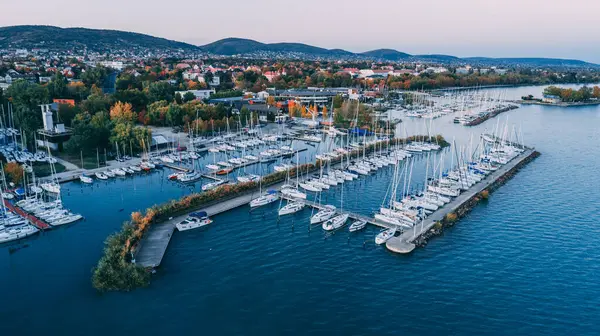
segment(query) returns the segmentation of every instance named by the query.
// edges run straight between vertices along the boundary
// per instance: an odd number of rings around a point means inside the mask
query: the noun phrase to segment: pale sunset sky
[[[448,54],[458,56],[521,57],[546,57],[571,58],[600,63],[600,13],[600,0],[549,1],[545,0],[378,0],[295,0],[228,0],[224,1],[182,0],[171,2],[148,0],[111,0],[95,1],[55,0],[51,1],[29,0],[25,2],[13,0],[0,0],[1,26],[22,25],[28,24],[111,29],[131,31],[201,45],[226,37],[238,37],[254,39],[263,42],[300,42],[327,48],[340,48],[355,52],[359,52],[381,48],[391,48],[412,54]]]

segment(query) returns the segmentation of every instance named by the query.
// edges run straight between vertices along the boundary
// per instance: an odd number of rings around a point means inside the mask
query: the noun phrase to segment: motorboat
[[[379,233],[375,238],[375,243],[379,245],[380,245],[386,242],[394,236],[396,232],[396,229],[394,228],[390,228]]]
[[[129,174],[134,174],[135,172],[129,168],[127,167],[122,167],[124,168],[120,168],[124,171]]]
[[[107,170],[103,172],[103,174],[110,178],[115,177],[115,173],[110,170]]]
[[[285,215],[296,213],[305,208],[305,204],[301,202],[289,202],[289,203],[280,209],[279,210],[279,214],[280,216]]]
[[[107,180],[108,178],[108,176],[101,172],[96,172],[94,175],[100,180]]]
[[[125,176],[126,174],[127,173],[123,170],[119,168],[114,168],[116,169],[112,169],[112,173],[116,174],[114,175],[117,176]]]
[[[93,179],[91,177],[84,175],[80,175],[79,178],[82,183],[90,184],[93,183]]]
[[[217,175],[226,175],[233,171],[233,169],[231,168],[224,168],[222,169],[217,171],[216,174]]]
[[[336,207],[331,205],[327,205],[310,218],[310,223],[313,224],[319,224],[332,218],[336,213]]]
[[[328,220],[322,224],[322,228],[327,231],[331,231],[336,230],[344,226],[348,220],[349,216],[348,214],[341,214],[339,215],[334,217]]]
[[[198,212],[190,213],[187,218],[180,222],[176,224],[176,228],[180,231],[185,231],[201,227],[207,225],[211,224],[213,221],[210,219],[205,211],[200,211]]]
[[[349,232],[354,232],[359,231],[365,228],[367,224],[367,222],[363,220],[357,220],[353,222],[352,223],[349,227]]]

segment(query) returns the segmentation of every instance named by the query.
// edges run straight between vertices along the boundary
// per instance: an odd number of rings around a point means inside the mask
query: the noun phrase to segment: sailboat
[[[54,165],[51,160],[50,162],[49,160],[51,172],[51,181],[40,184],[40,187],[44,190],[49,193],[58,194],[60,193],[60,185],[55,181],[55,177],[56,171]],[[48,148],[48,154],[49,158],[52,158],[50,150]]]
[[[332,218],[336,213],[336,207],[332,205],[327,205],[322,209],[320,210],[314,215],[310,218],[310,223],[313,224],[319,224]]]
[[[299,190],[298,188],[299,182],[299,176],[298,167],[299,159],[298,154],[297,152],[297,157],[296,178],[296,185],[295,187],[289,184],[286,184],[281,187],[280,192],[284,195],[294,198],[305,199],[307,198],[307,195]],[[289,170],[288,172],[287,178],[289,182]]]
[[[292,201],[280,209],[279,210],[279,214],[280,216],[295,213],[305,208],[305,204],[302,202],[296,201]]]
[[[331,231],[336,230],[344,226],[349,218],[349,214],[345,213],[336,216],[328,220],[322,224],[322,226],[323,230],[327,231]],[[341,193],[341,204],[340,208],[342,212],[343,210],[343,203],[344,189],[342,186]]]

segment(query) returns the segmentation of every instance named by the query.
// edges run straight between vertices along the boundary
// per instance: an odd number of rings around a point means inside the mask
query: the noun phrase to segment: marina
[[[599,183],[593,171],[595,148],[591,142],[581,141],[581,136],[597,136],[597,130],[591,121],[598,113],[585,107],[575,115],[541,106],[524,106],[522,111],[508,111],[499,118],[503,124],[505,116],[523,129],[524,138],[544,154],[476,207],[454,227],[407,255],[392,253],[374,240],[383,228],[370,224],[360,231],[348,233],[350,224],[331,235],[316,227],[309,231],[310,207],[293,215],[277,217],[278,202],[251,211],[244,205],[211,216],[212,224],[182,233],[173,231],[158,271],[149,287],[128,293],[95,294],[89,283],[89,270],[94,267],[103,249],[105,238],[118,231],[132,212],[187,195],[191,188],[166,181],[171,168],[83,185],[78,181],[61,183],[63,203],[75,212],[85,215],[87,221],[68,227],[60,227],[2,247],[0,282],[5,288],[15,288],[5,294],[12,308],[2,313],[23,326],[33,303],[48,313],[39,317],[45,325],[65,314],[77,315],[82,306],[91,312],[73,320],[73,326],[84,329],[99,318],[107,322],[98,329],[106,332],[122,326],[134,330],[142,323],[153,320],[162,309],[139,309],[140,305],[149,308],[157,301],[189,308],[188,311],[163,312],[165,320],[186,317],[177,331],[195,330],[187,318],[199,312],[211,317],[208,328],[218,334],[227,323],[220,315],[226,310],[249,307],[247,301],[264,302],[258,309],[268,309],[277,303],[284,311],[268,318],[244,311],[239,318],[266,323],[274,323],[299,307],[312,307],[311,313],[295,315],[295,319],[307,324],[333,307],[340,310],[340,328],[349,334],[355,331],[372,332],[353,311],[344,310],[348,301],[324,304],[323,297],[339,298],[341,289],[347,293],[352,304],[359,305],[370,299],[374,306],[365,308],[364,313],[373,316],[385,311],[404,314],[414,322],[401,323],[402,328],[417,333],[442,330],[433,325],[426,329],[418,327],[415,322],[427,324],[433,316],[424,317],[422,305],[430,300],[437,300],[443,313],[432,318],[450,323],[466,313],[469,322],[456,326],[463,331],[472,330],[473,324],[488,323],[491,330],[502,331],[507,321],[518,320],[524,311],[535,305],[547,312],[519,325],[533,332],[556,315],[549,313],[565,304],[574,307],[585,297],[571,294],[558,301],[545,294],[567,288],[561,285],[567,278],[581,288],[586,297],[593,297],[594,258],[586,259],[595,240],[590,219],[594,216],[593,207],[572,212],[590,197],[585,186]],[[368,217],[379,208],[394,167],[389,167],[344,184],[344,209]],[[495,121],[468,128],[453,123],[451,114],[434,120],[435,129],[460,146],[469,145],[471,132],[485,133],[495,128]],[[455,312],[456,305],[481,299],[501,303],[502,309],[485,308],[502,316],[500,321],[490,322],[480,317],[478,305],[460,314]],[[402,291],[420,287],[419,295],[408,297],[394,294],[382,295],[377,300],[359,293],[382,293],[383,288],[395,288]],[[511,293],[528,291],[532,283],[535,287],[529,304],[523,305],[511,299]],[[325,204],[335,204],[339,210],[340,187],[332,187]],[[581,172],[588,177],[584,181],[571,172],[573,162],[586,162]],[[414,132],[424,121],[403,120],[401,127]],[[596,312],[574,308],[580,314],[574,320],[583,323]],[[549,227],[558,212],[569,214],[562,225]],[[564,128],[584,127],[578,135],[560,133]],[[46,279],[45,286],[37,286],[31,274]],[[246,331],[265,331],[248,322]],[[240,276],[253,283],[252,288],[240,284]],[[132,318],[114,320],[112,311]],[[313,155],[318,152],[312,147],[299,155]],[[171,333],[174,329],[159,326],[155,330]],[[213,304],[217,298],[224,306],[216,310]],[[425,160],[415,170],[424,173]],[[570,196],[556,201],[556,193]],[[538,275],[553,281],[537,282]],[[66,302],[64,296],[73,293],[73,300]],[[457,290],[463,293],[460,300],[453,295]],[[35,327],[27,327],[33,332],[45,332]],[[345,279],[347,286],[339,287],[340,279]],[[581,267],[589,269],[591,273],[580,273]],[[387,323],[386,331],[398,326]],[[527,275],[529,270],[535,270],[536,276]],[[200,182],[192,189],[199,192]],[[566,247],[557,248],[558,240]],[[232,327],[231,332],[245,332]]]

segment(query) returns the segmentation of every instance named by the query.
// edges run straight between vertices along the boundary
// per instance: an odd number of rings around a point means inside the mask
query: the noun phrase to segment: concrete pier
[[[359,220],[363,220],[369,224],[377,226],[381,228],[386,229],[396,227],[394,225],[380,221],[372,217],[370,217],[356,213],[351,212],[343,209],[336,208],[336,214],[339,215],[344,214],[348,214],[351,219]],[[319,210],[325,208],[325,205],[316,202],[303,199],[298,199],[283,195],[279,193],[280,198],[290,201],[301,202],[307,206],[315,208]]]
[[[493,183],[519,164],[531,156],[535,150],[527,148],[525,151],[505,165],[488,175],[479,182],[472,186],[469,190],[465,191],[442,208],[433,213],[422,222],[417,223],[412,229],[407,230],[397,237],[392,238],[386,242],[386,247],[391,251],[398,253],[410,253],[416,247],[414,243],[415,239],[419,237],[433,227],[435,223],[441,221],[447,214],[455,212],[459,207]]]

